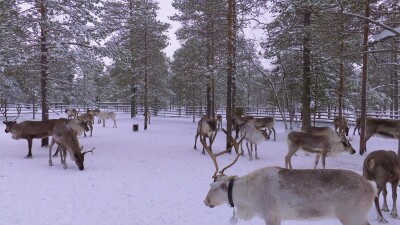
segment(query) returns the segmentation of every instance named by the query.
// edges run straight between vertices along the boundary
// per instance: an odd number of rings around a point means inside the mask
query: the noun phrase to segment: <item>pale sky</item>
[[[173,15],[176,11],[172,6],[171,4],[174,0],[159,0],[159,4],[160,10],[158,14],[158,17],[161,21],[169,23],[171,27],[168,32],[168,35],[170,39],[169,41],[170,45],[167,48],[163,50],[166,54],[167,56],[172,58],[174,51],[180,47],[179,41],[176,40],[176,36],[174,33],[177,29],[179,27],[179,23],[174,21],[169,20],[168,17]]]

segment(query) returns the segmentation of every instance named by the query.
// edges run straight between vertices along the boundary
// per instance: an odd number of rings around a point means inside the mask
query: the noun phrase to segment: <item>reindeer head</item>
[[[74,153],[73,158],[73,159],[78,167],[80,171],[81,170],[84,170],[84,158],[86,153],[91,152],[93,154],[94,154],[93,151],[95,148],[91,149],[93,150],[78,153]],[[80,148],[83,149],[83,147]]]
[[[228,192],[229,181],[233,178],[225,175],[220,175],[214,180],[216,181],[210,184],[210,189],[204,201],[205,205],[211,208],[213,208],[222,204],[229,202],[227,191]]]
[[[356,152],[354,149],[351,145],[350,141],[351,141],[355,138],[349,138],[348,140],[344,134],[340,134],[338,135],[341,139],[341,141],[344,147],[344,150],[350,153],[351,154],[357,153]]]
[[[10,133],[11,131],[11,127],[16,124],[16,121],[3,121],[3,122],[6,126],[5,133]]]
[[[262,134],[266,139],[267,140],[271,139],[270,138],[270,137],[266,130],[261,129]]]

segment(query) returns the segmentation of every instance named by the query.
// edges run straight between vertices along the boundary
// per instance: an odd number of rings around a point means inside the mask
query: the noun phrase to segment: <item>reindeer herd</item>
[[[337,218],[343,225],[368,225],[367,215],[374,201],[377,214],[377,218],[380,223],[389,223],[384,218],[381,211],[389,211],[386,199],[387,193],[386,184],[391,183],[393,205],[390,215],[394,218],[399,218],[396,206],[397,196],[397,189],[400,179],[400,156],[393,151],[377,150],[368,154],[364,161],[362,176],[354,172],[342,169],[325,169],[327,156],[333,155],[345,152],[352,154],[356,152],[349,142],[353,139],[347,139],[349,128],[347,120],[343,118],[334,120],[334,129],[327,127],[303,127],[298,131],[293,131],[288,134],[286,140],[288,147],[288,152],[284,160],[286,168],[274,167],[268,167],[259,169],[241,177],[224,175],[224,171],[236,163],[241,155],[245,154],[241,143],[245,140],[250,160],[252,160],[252,144],[255,145],[255,158],[258,159],[257,152],[257,144],[269,139],[273,130],[275,141],[274,117],[258,118],[246,116],[232,119],[233,128],[236,132],[235,138],[223,130],[230,141],[230,147],[226,150],[216,153],[211,149],[217,133],[216,125],[217,119],[203,117],[198,124],[194,149],[199,135],[204,150],[210,155],[216,170],[212,176],[214,180],[204,201],[205,205],[211,208],[226,203],[236,208],[236,214],[240,219],[248,220],[255,216],[261,217],[267,225],[280,225],[282,220],[308,220],[322,218]],[[366,123],[366,142],[374,135],[392,138],[400,139],[400,120],[367,118]],[[315,160],[314,169],[292,169],[291,158],[300,149],[316,156]],[[231,147],[235,150],[236,156],[232,163],[219,171],[217,157],[230,152]],[[381,209],[379,202],[379,195],[383,191],[384,203]],[[322,169],[316,169],[320,158],[322,158]],[[358,119],[354,131],[360,127],[360,120]]]
[[[1,109],[1,112],[4,116],[6,120],[2,122],[6,125],[5,133],[11,133],[14,140],[25,139],[28,141],[28,154],[24,157],[28,159],[33,157],[32,152],[32,143],[33,139],[40,139],[50,137],[52,137],[51,143],[49,147],[49,166],[53,166],[52,157],[52,148],[56,143],[58,146],[57,150],[53,157],[57,156],[58,152],[60,153],[61,163],[64,169],[67,169],[66,158],[67,152],[80,170],[84,170],[84,155],[89,152],[93,153],[94,148],[89,151],[82,151],[83,147],[79,143],[77,136],[83,133],[86,138],[86,132],[90,132],[90,136],[92,136],[94,117],[95,116],[102,120],[103,120],[103,128],[105,125],[105,119],[113,119],[115,129],[117,127],[115,118],[116,118],[115,112],[103,112],[98,109],[90,110],[88,109],[86,113],[79,115],[79,111],[75,109],[66,109],[65,112],[68,118],[51,119],[44,121],[24,121],[17,123],[16,121],[22,111],[17,109],[18,115],[14,120],[8,122],[7,115],[7,109]]]

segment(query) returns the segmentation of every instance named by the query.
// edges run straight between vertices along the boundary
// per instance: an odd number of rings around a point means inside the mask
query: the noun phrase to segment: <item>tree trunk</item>
[[[47,8],[45,0],[41,0],[40,3],[40,11],[41,17],[40,28],[41,32],[40,41],[41,50],[40,67],[41,84],[42,112],[42,121],[47,121],[49,118],[49,109],[47,97],[47,93],[48,71],[48,62],[47,55],[48,57],[47,34],[47,25],[48,21]],[[45,138],[41,139],[41,146],[48,146],[49,143],[48,138]]]
[[[310,46],[310,33],[308,30],[311,24],[311,12],[307,5],[304,11],[304,26],[305,32],[304,30],[303,45],[303,85],[302,106],[303,110],[302,111],[302,126],[311,126],[311,110],[310,106],[311,100],[311,58],[310,53],[311,55]]]
[[[235,47],[234,49],[235,44],[234,21],[235,13],[234,11],[236,2],[233,0],[228,0],[228,5],[227,20],[228,24],[227,31],[227,103],[226,107],[227,133],[228,133],[226,141],[226,147],[228,148],[232,147],[229,135],[231,135],[232,129],[232,117],[234,108],[232,108],[232,79],[234,75],[235,70],[234,69]]]
[[[130,65],[131,69],[130,70],[132,78],[131,85],[131,96],[130,100],[131,106],[131,118],[135,117],[137,113],[136,110],[136,101],[137,93],[136,95],[137,89],[135,86],[135,76],[133,70],[134,67],[135,69],[135,63],[134,59],[131,59]],[[129,31],[131,35],[130,38],[132,39],[130,40],[131,44],[130,48],[131,56],[135,55],[135,49],[133,48],[134,44],[133,35],[135,32],[131,26]],[[132,23],[134,15],[133,16],[134,10],[134,0],[129,0],[129,7],[130,19],[130,23]]]
[[[364,28],[363,47],[363,55],[362,76],[362,81],[361,86],[362,84],[361,95],[361,122],[360,127],[361,131],[360,140],[360,148],[359,152],[361,156],[366,150],[365,136],[366,120],[366,88],[367,84],[368,66],[368,45],[369,25],[369,21],[365,20]],[[368,0],[366,1],[365,16],[368,18],[370,14],[370,4]]]

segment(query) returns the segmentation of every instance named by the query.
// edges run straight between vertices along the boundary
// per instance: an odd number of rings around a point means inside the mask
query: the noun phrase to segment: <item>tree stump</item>
[[[133,124],[133,128],[132,128],[134,132],[138,132],[139,128],[139,125],[137,124]]]

